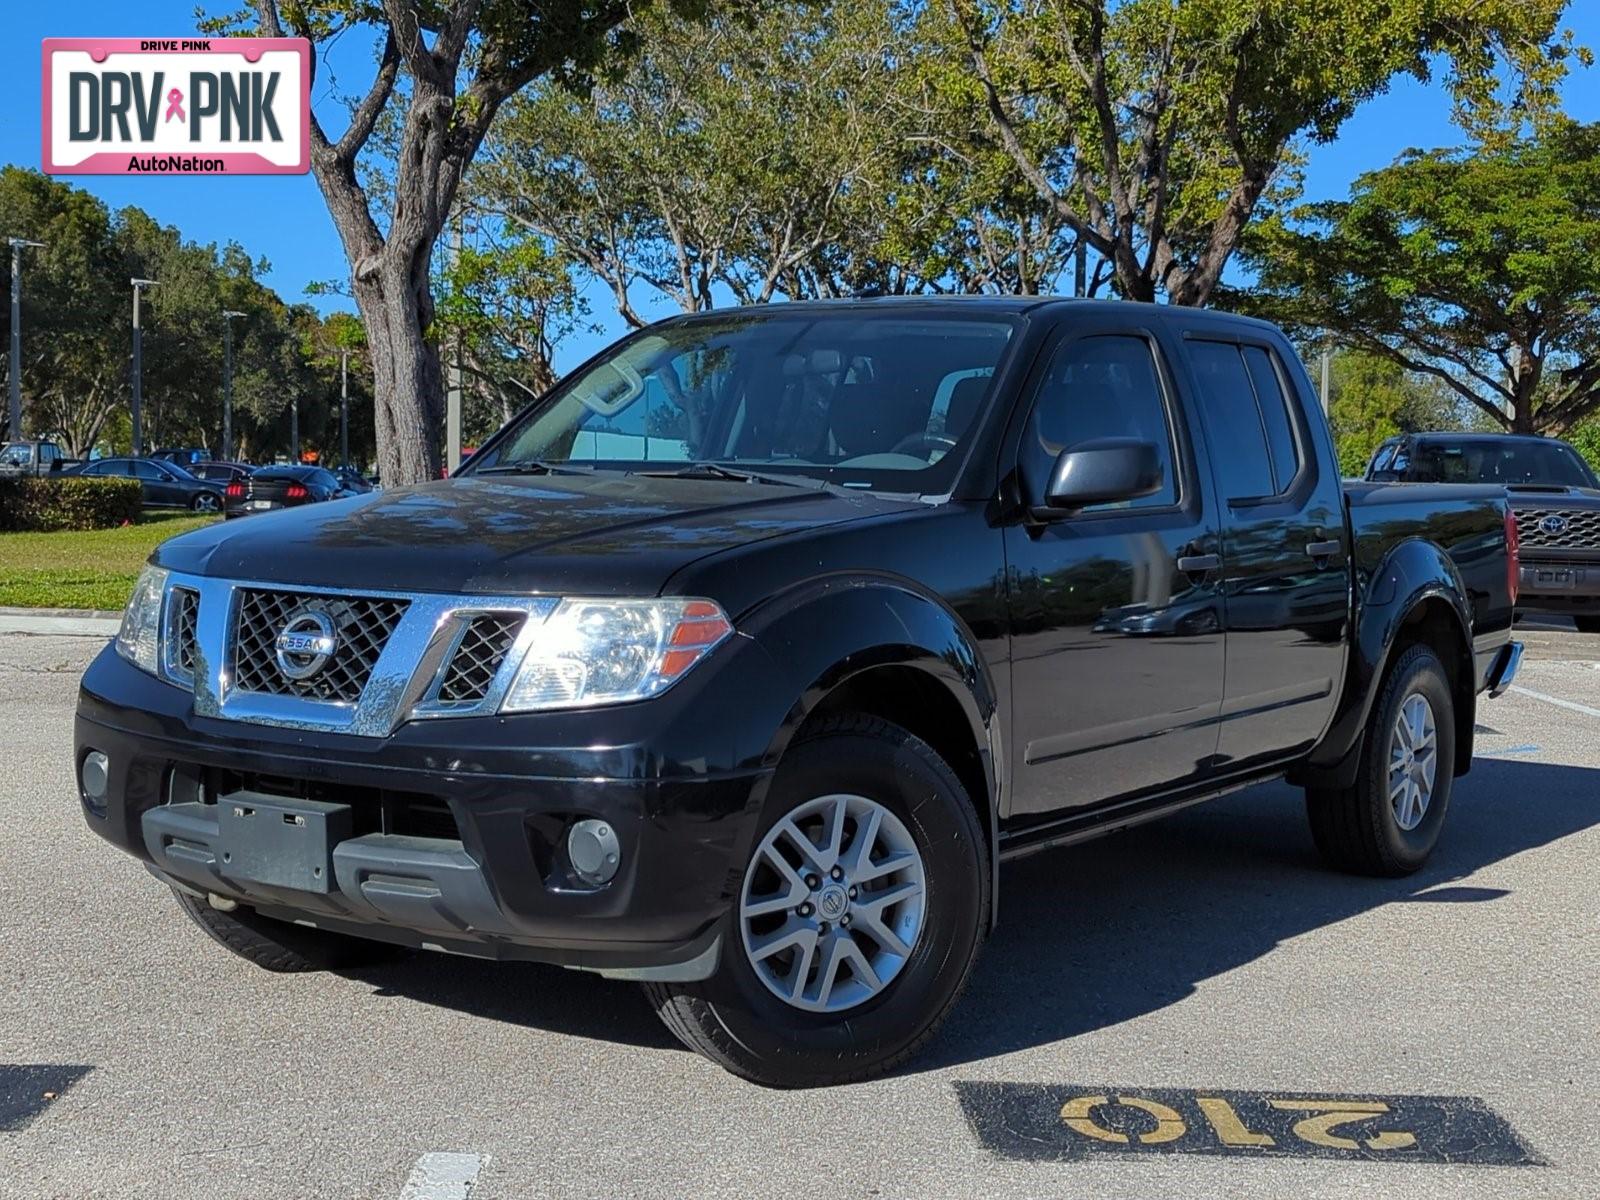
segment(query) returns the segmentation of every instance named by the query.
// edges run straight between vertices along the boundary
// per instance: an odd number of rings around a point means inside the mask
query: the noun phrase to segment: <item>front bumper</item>
[[[1519,568],[1519,592],[1517,607],[1519,611],[1551,613],[1569,615],[1600,615],[1600,560],[1566,558],[1545,560],[1524,558]]]
[[[281,918],[382,940],[491,957],[530,959],[642,978],[701,978],[716,967],[717,933],[733,895],[771,772],[758,754],[742,751],[693,677],[657,700],[610,710],[410,722],[384,739],[274,727],[196,716],[189,692],[140,672],[108,647],[84,675],[76,720],[77,770],[92,750],[109,760],[101,799],[79,794],[89,826],[177,886]],[[236,806],[291,823],[298,813],[328,834],[323,878],[288,879],[273,865],[230,863],[226,825]],[[565,831],[585,817],[609,822],[621,845],[617,876],[599,888],[582,884],[565,860]],[[767,659],[758,645],[730,646],[722,668],[754,687]],[[698,749],[685,743],[685,727],[700,728],[711,744]]]

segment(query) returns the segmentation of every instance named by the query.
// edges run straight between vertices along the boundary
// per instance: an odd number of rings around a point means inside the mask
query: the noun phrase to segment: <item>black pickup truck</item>
[[[76,776],[88,825],[147,864],[212,938],[265,968],[290,971],[416,948],[549,962],[639,981],[678,1038],[745,1078],[789,1087],[865,1079],[913,1055],[956,1001],[996,915],[996,875],[1007,858],[1114,831],[1251,783],[1283,776],[1304,787],[1314,842],[1336,867],[1385,876],[1417,870],[1439,839],[1454,779],[1470,768],[1477,695],[1506,688],[1516,670],[1514,530],[1502,489],[1343,484],[1312,388],[1286,340],[1262,322],[1167,307],[1060,300],[980,298],[791,304],[674,319],[637,333],[588,363],[494,436],[455,478],[194,531],[160,546],[137,586],[118,637],[83,676],[76,723]]]

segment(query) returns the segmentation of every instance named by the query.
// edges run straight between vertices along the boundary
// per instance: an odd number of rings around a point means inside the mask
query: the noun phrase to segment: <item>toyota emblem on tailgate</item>
[[[1539,523],[1542,531],[1551,535],[1559,535],[1566,532],[1569,524],[1567,517],[1559,515],[1550,515],[1543,518]]]
[[[275,661],[282,674],[289,679],[297,681],[308,679],[323,669],[336,651],[338,642],[333,620],[328,614],[319,610],[308,609],[296,615],[286,622],[275,641]]]

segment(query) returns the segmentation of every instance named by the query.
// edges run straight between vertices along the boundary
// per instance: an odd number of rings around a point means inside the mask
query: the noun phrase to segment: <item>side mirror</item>
[[[1072,513],[1091,505],[1133,500],[1159,492],[1164,482],[1164,471],[1156,448],[1152,443],[1126,438],[1106,438],[1081,443],[1062,451],[1053,467],[1045,492],[1043,515],[1056,516]]]

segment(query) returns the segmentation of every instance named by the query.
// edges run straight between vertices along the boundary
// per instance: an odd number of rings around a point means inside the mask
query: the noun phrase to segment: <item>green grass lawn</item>
[[[140,570],[155,546],[171,537],[219,519],[175,513],[145,513],[136,524],[120,528],[83,532],[22,533],[0,534],[0,606],[116,610],[122,609]]]

